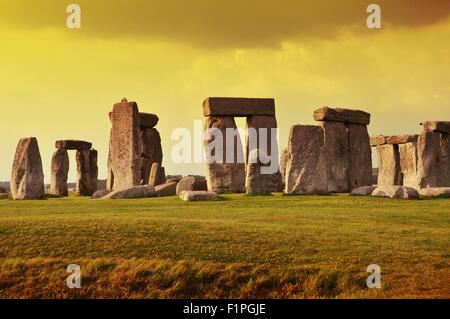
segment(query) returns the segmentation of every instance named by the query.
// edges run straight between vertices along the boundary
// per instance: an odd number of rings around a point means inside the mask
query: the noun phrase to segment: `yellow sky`
[[[109,9],[105,1],[78,1],[82,10],[82,29],[70,30],[65,27],[66,1],[35,1],[39,6],[22,1],[0,0],[0,36],[2,40],[0,55],[0,93],[2,99],[0,121],[0,180],[8,180],[16,144],[21,137],[36,136],[39,142],[47,183],[50,175],[50,161],[56,139],[69,138],[90,140],[99,151],[100,177],[105,177],[110,123],[107,115],[113,104],[124,97],[138,102],[141,111],[156,113],[161,118],[158,127],[162,135],[166,170],[169,174],[205,173],[202,165],[176,165],[170,161],[170,151],[175,142],[170,140],[171,131],[179,126],[193,129],[194,120],[202,120],[202,100],[208,96],[275,97],[281,147],[286,146],[290,126],[298,123],[311,124],[313,110],[324,105],[364,109],[372,114],[371,134],[413,133],[420,131],[419,122],[429,119],[450,120],[450,43],[449,1],[415,2],[410,7],[402,0],[395,7],[382,0],[383,30],[365,29],[365,1],[351,0],[344,7],[335,1],[313,6],[309,1],[285,1],[285,7],[278,2],[244,1],[193,1],[181,6],[178,1],[109,1]],[[72,154],[71,181],[74,175],[75,162]]]

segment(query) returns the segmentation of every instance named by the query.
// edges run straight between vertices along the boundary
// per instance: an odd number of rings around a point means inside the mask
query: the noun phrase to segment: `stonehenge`
[[[450,122],[438,121],[429,121],[422,124],[423,130],[420,134],[416,135],[384,136],[376,136],[371,138],[371,146],[376,147],[379,159],[379,170],[378,185],[397,186],[405,186],[414,188],[420,190],[425,188],[450,187]]]
[[[113,106],[113,110],[109,115],[112,126],[110,133],[109,151],[108,160],[108,170],[107,189],[112,190],[127,188],[142,185],[164,183],[165,179],[165,172],[162,166],[163,156],[160,134],[155,127],[159,120],[158,115],[147,113],[140,113],[136,102],[128,102],[125,97],[121,102],[117,103]],[[159,180],[150,182],[152,174],[151,170],[154,163],[159,165],[158,172],[153,172],[154,177],[159,175]]]
[[[314,119],[319,121],[319,125],[294,125],[291,129],[288,144],[288,151],[285,167],[285,194],[323,194],[349,192],[356,188],[363,186],[371,186],[372,167],[370,141],[367,126],[370,122],[370,114],[363,111],[338,108],[334,109],[328,107],[324,107],[315,111],[313,115]]]
[[[29,200],[44,199],[45,195],[44,177],[41,157],[37,140],[34,136],[30,138],[22,138],[18,143],[13,163],[10,185],[11,194],[13,199],[18,200]]]
[[[206,178],[209,191],[219,193],[233,193],[266,194],[276,191],[282,188],[281,174],[279,173],[278,156],[278,144],[276,138],[276,132],[277,124],[275,116],[275,104],[274,99],[248,98],[235,98],[209,97],[203,103],[203,113],[205,117],[205,135],[204,142],[207,161],[207,171]],[[246,151],[245,158],[240,136],[235,123],[234,117],[247,117]],[[267,167],[276,166],[276,171],[267,173]],[[266,161],[267,157],[276,158],[276,163]],[[251,152],[257,154],[250,159]]]
[[[76,179],[76,196],[91,196],[97,191],[98,177],[98,168],[97,161],[98,155],[96,150],[92,149],[92,143],[84,141],[74,140],[59,140],[55,142],[56,150],[52,156],[51,165],[51,175],[50,194],[57,196],[68,196],[68,183],[69,161],[68,150],[76,150],[76,156],[77,172]]]

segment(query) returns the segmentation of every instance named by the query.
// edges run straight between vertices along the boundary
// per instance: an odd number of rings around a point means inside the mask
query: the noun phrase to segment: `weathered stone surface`
[[[141,183],[142,176],[141,163],[140,123],[139,112],[136,102],[127,102],[125,98],[121,103],[115,104],[111,116],[112,127],[111,131],[108,167],[108,188],[113,189],[120,189],[138,185]]]
[[[140,133],[140,141],[141,163],[141,184],[148,184],[149,180],[148,179],[152,163],[159,163],[161,166],[163,159],[163,154],[161,142],[161,138],[159,133],[156,129],[152,128],[148,128],[146,129],[142,129]]]
[[[57,149],[70,150],[81,150],[79,151],[86,150],[90,150],[92,147],[92,143],[84,141],[76,140],[60,140],[56,141],[55,146]]]
[[[176,195],[180,195],[182,191],[207,191],[207,184],[206,179],[192,176],[188,176],[181,179],[176,188]]]
[[[419,190],[419,194],[422,196],[427,197],[435,197],[450,198],[450,187],[436,187],[434,188],[424,188]]]
[[[100,199],[122,199],[143,198],[156,197],[156,192],[154,187],[149,185],[141,185],[139,186],[134,186],[126,188],[120,189],[115,190]]]
[[[386,139],[386,143],[389,144],[398,144],[413,143],[417,142],[418,138],[418,135],[394,135],[390,136],[387,136]]]
[[[92,196],[97,189],[98,183],[98,172],[97,159],[98,155],[96,150],[86,150],[82,151],[77,151],[76,154],[77,169],[76,186],[76,192],[77,196]]]
[[[368,186],[372,185],[371,179],[372,173],[372,157],[369,134],[368,133],[367,126],[355,124],[348,124],[347,129],[348,149],[349,153],[348,157],[349,161],[348,171],[349,189],[350,191],[361,186]]]
[[[63,149],[59,149],[52,155],[51,170],[51,177],[50,194],[58,196],[68,196],[68,184],[67,184],[69,168],[69,158],[67,150]]]
[[[351,195],[360,196],[368,196],[372,194],[373,192],[377,187],[378,186],[363,186],[356,188],[351,191]]]
[[[204,143],[207,162],[207,171],[206,178],[208,186],[208,190],[212,192],[223,193],[241,193],[245,192],[245,167],[243,155],[244,154],[241,141],[238,132],[234,137],[234,152],[228,156],[229,158],[227,163],[227,153],[226,146],[227,142],[226,129],[231,128],[236,129],[234,118],[230,116],[218,117],[209,116],[205,120],[205,138]],[[223,141],[215,140],[214,130],[222,131]],[[240,159],[238,154],[242,155]]]
[[[438,132],[429,132],[428,131],[420,133],[417,144],[417,180],[418,188],[422,188],[439,187],[450,186],[450,180],[448,185],[446,185],[445,167],[443,166],[444,160],[442,157],[441,148],[441,134]]]
[[[162,184],[155,187],[156,195],[159,197],[173,196],[177,195],[177,191],[176,193],[177,187],[178,182],[168,182],[163,184]]]
[[[263,115],[275,116],[275,104],[274,99],[268,98],[237,98],[215,97],[209,97],[203,103],[203,111],[205,117],[212,116],[240,116]]]
[[[289,152],[288,148],[284,148],[281,153],[280,160],[280,170],[279,170],[281,174],[283,186],[284,186],[285,182],[286,171],[286,167],[289,156]],[[284,187],[283,188],[284,190]]]
[[[202,191],[184,191],[180,194],[180,198],[185,201],[200,201],[217,200],[218,198],[218,194],[214,192]]]
[[[439,186],[444,187],[450,187],[450,133],[441,133],[440,140],[441,160],[442,160],[441,164],[442,170],[441,178]]]
[[[165,183],[166,182],[165,171],[164,167],[163,167],[158,163],[153,163],[151,167],[149,179],[149,185],[154,186],[160,185]]]
[[[285,189],[285,194],[329,194],[327,180],[325,163],[320,160],[321,150],[324,143],[324,132],[321,126],[314,126],[296,125],[291,127],[288,145],[289,156],[286,164]]]
[[[377,146],[378,160],[379,164],[378,185],[382,186],[403,185],[403,180],[400,167],[400,160],[399,149],[398,145],[388,144]]]
[[[248,194],[259,194],[263,195],[281,191],[283,184],[281,175],[279,171],[279,159],[277,135],[277,122],[275,116],[267,116],[256,115],[247,117],[247,128],[248,134],[246,142],[247,155],[253,154],[253,163],[247,159],[246,178],[246,190]],[[270,161],[272,158],[274,162]]]
[[[320,161],[324,164],[320,165],[326,170],[328,192],[335,193],[349,192],[349,151],[347,135],[347,129],[345,124],[340,122],[327,121],[327,122],[320,122],[324,132],[324,143],[321,150]]]
[[[2,187],[0,187],[0,193],[7,193],[6,189]]]
[[[372,196],[379,197],[386,197],[400,199],[415,199],[419,197],[418,191],[413,188],[402,186],[391,186],[385,185],[383,186],[379,186],[373,191]]]
[[[348,123],[358,124],[362,125],[366,125],[370,124],[370,114],[366,112],[360,110],[356,110],[339,108],[334,108],[324,107],[314,111],[313,117],[317,121],[334,121]]]
[[[43,199],[45,195],[44,176],[42,166],[42,162],[37,139],[33,137],[31,138],[24,138],[20,140],[17,146],[12,169],[12,173],[10,183],[10,189],[13,199],[18,200],[22,200]]]
[[[6,193],[0,193],[0,200],[10,199],[8,198],[10,198],[10,194]]]
[[[111,190],[99,190],[95,192],[94,193],[92,196],[93,199],[98,199],[104,197],[113,191]]]
[[[159,121],[159,117],[155,114],[147,113],[140,113],[140,127],[145,129],[146,128],[153,128],[157,125]]]
[[[418,175],[417,176],[418,171],[417,154],[417,143],[410,142],[412,143],[399,144],[400,169],[402,173],[403,179],[403,186],[415,188],[419,188]]]
[[[387,137],[382,135],[380,135],[376,136],[370,137],[370,146],[373,147],[386,144],[387,142]]]
[[[427,121],[423,123],[420,124],[423,126],[424,131],[429,132],[435,132],[446,133],[450,133],[450,121]]]

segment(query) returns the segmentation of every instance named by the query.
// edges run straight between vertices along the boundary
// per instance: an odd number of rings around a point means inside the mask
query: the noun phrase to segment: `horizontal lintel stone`
[[[275,102],[273,98],[237,98],[215,97],[208,97],[203,103],[204,116],[241,116],[262,115],[275,116]]]
[[[357,110],[338,108],[322,107],[322,108],[315,110],[313,116],[316,121],[335,121],[340,122],[357,124],[364,125],[370,125],[370,119],[371,115],[369,113],[359,110]]]

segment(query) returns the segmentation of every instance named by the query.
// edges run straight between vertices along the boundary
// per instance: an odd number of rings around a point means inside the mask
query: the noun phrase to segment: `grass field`
[[[450,298],[450,200],[441,199],[408,201],[366,197],[332,196],[293,196],[252,197],[241,195],[225,195],[220,201],[186,203],[175,197],[134,200],[99,201],[82,198],[49,199],[45,201],[0,201],[0,298],[318,298]],[[66,286],[66,269],[69,264],[81,265],[82,289],[69,290]],[[382,289],[370,289],[366,288],[367,266],[372,263],[379,264],[382,274]]]

